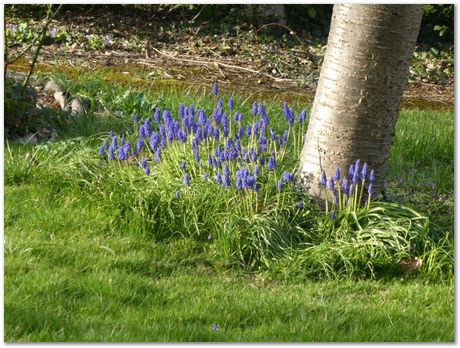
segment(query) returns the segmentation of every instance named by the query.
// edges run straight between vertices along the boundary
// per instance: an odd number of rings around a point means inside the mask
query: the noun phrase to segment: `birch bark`
[[[321,195],[319,179],[323,169],[330,178],[338,166],[343,173],[347,173],[349,165],[358,159],[368,163],[369,167],[375,170],[376,178],[374,186],[376,193],[383,189],[383,181],[403,94],[407,81],[409,66],[415,46],[422,17],[422,5],[389,5],[337,4],[334,7],[326,52],[310,117],[310,121],[300,161],[300,175],[312,195],[317,197]]]

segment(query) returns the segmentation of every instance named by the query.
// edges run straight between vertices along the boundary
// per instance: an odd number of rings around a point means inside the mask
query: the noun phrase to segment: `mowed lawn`
[[[156,243],[144,236],[129,236],[120,231],[104,231],[103,218],[96,209],[89,209],[67,197],[56,198],[37,184],[18,187],[6,187],[5,235],[5,342],[44,341],[162,341],[369,341],[454,341],[454,289],[452,284],[427,284],[414,279],[347,281],[272,281],[259,274],[217,270],[212,267],[212,259],[192,240],[178,240],[168,243]],[[218,324],[218,330],[214,331],[213,324]]]
[[[249,271],[216,259],[212,241],[202,241],[189,237],[177,237],[159,241],[149,234],[117,227],[116,216],[65,186],[66,180],[28,180],[18,160],[33,161],[26,153],[33,150],[32,146],[8,145],[5,155],[5,178],[4,215],[5,237],[4,296],[5,342],[185,342],[225,341],[230,342],[323,342],[328,341],[421,342],[454,341],[454,286],[452,280],[435,281],[413,275],[375,279],[339,280],[330,279],[322,280],[274,277],[267,269]],[[390,165],[388,180],[390,187],[395,187],[406,176],[400,191],[394,190],[396,198],[416,202],[446,231],[453,231],[453,155],[453,113],[421,111],[403,111]],[[407,179],[407,163],[419,171]],[[441,197],[443,201],[436,204],[431,197]],[[412,160],[426,152],[419,162]],[[420,141],[411,141],[418,132]],[[430,153],[438,156],[433,159],[427,158]]]

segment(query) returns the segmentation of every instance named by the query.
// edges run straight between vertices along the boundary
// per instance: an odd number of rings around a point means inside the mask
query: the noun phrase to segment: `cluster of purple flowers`
[[[339,168],[336,169],[333,176],[327,178],[326,173],[323,171],[320,177],[320,184],[326,188],[326,192],[332,192],[334,198],[333,203],[336,206],[352,206],[354,210],[359,206],[363,191],[367,184],[368,203],[373,193],[373,188],[375,180],[375,173],[373,169],[369,171],[368,163],[364,163],[361,167],[361,161],[359,158],[355,163],[351,164],[348,169],[347,177],[342,176],[342,174]],[[333,209],[330,217],[335,217],[337,213]]]
[[[106,141],[99,149],[100,156],[108,156],[108,160],[116,160],[125,161],[131,158],[142,158],[140,165],[148,175],[150,171],[148,164],[152,157],[158,163],[162,163],[162,153],[175,144],[189,145],[193,153],[195,165],[200,169],[192,173],[200,172],[204,179],[214,178],[217,184],[228,188],[233,187],[239,190],[248,190],[259,191],[260,185],[257,181],[260,171],[265,169],[269,172],[276,171],[279,150],[287,144],[289,134],[288,129],[281,135],[269,128],[270,120],[263,103],[253,102],[251,122],[243,125],[244,113],[235,112],[235,103],[232,97],[228,100],[228,108],[225,108],[222,99],[219,95],[219,84],[215,83],[213,87],[213,93],[217,101],[212,113],[209,117],[204,109],[196,108],[194,104],[187,106],[179,104],[178,120],[174,118],[170,111],[157,108],[153,111],[153,116],[142,121],[137,114],[134,119],[137,137],[133,140],[133,145],[122,136],[119,145],[117,135],[110,131],[111,145]],[[284,109],[289,128],[294,124],[295,115],[293,110],[285,102]],[[181,158],[180,167],[184,173],[183,182],[186,186],[190,186],[191,176],[186,170],[186,161]],[[293,174],[285,172],[279,188],[286,184],[293,181]],[[298,124],[303,123],[306,119],[306,109],[298,115]],[[230,111],[234,117],[229,117]]]

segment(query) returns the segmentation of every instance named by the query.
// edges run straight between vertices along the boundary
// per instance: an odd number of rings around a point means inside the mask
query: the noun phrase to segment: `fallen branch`
[[[186,62],[198,65],[203,65],[208,66],[212,64],[216,66],[219,70],[219,66],[221,66],[230,69],[239,70],[249,72],[258,75],[263,75],[272,79],[278,82],[292,82],[292,79],[285,79],[277,78],[273,76],[263,72],[239,66],[227,64],[220,61],[214,60],[206,60],[208,61],[190,59],[182,58],[178,58],[170,55],[159,50],[152,46],[151,48],[156,52],[161,55],[170,59],[183,62]]]

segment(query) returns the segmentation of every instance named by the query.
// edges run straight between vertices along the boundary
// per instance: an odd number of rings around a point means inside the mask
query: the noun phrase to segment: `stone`
[[[36,135],[34,134],[26,134],[24,137],[20,138],[19,143],[24,144],[29,144],[33,145],[37,143],[38,141],[38,139]]]
[[[53,94],[56,101],[60,106],[63,111],[65,108],[65,92],[59,91],[56,92],[53,93],[55,94]]]
[[[51,80],[47,82],[43,89],[45,93],[48,93],[63,92],[63,88],[56,82],[53,80]]]
[[[79,114],[80,114],[84,113],[85,109],[82,103],[77,99],[73,99],[70,104],[71,108],[71,111],[72,115]]]

